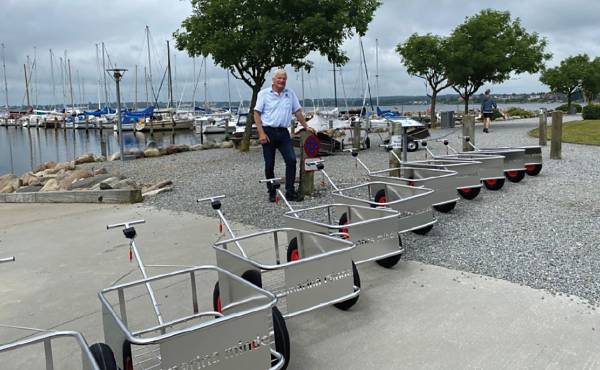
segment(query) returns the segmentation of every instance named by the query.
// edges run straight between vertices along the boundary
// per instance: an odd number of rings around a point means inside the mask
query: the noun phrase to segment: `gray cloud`
[[[24,103],[23,65],[28,55],[33,61],[34,49],[37,56],[36,74],[32,76],[34,95],[33,99],[42,104],[53,103],[49,49],[54,51],[55,57],[56,104],[63,101],[58,61],[66,49],[71,63],[75,101],[79,102],[80,90],[85,90],[85,101],[97,101],[98,78],[95,45],[104,41],[112,63],[129,69],[123,81],[124,100],[134,100],[134,66],[138,64],[138,100],[144,100],[143,69],[146,64],[145,25],[150,25],[152,38],[153,78],[157,89],[166,66],[166,42],[192,10],[189,1],[169,0],[130,0],[126,1],[58,0],[2,0],[2,9],[5,16],[0,24],[0,41],[6,45],[6,64],[11,106]],[[513,17],[519,17],[528,31],[537,32],[548,40],[548,49],[554,56],[548,65],[553,66],[569,55],[584,53],[594,57],[600,55],[600,46],[594,42],[599,32],[596,19],[600,9],[600,3],[579,0],[566,3],[557,0],[509,1],[463,1],[441,0],[426,2],[413,0],[399,1],[384,0],[363,40],[371,83],[372,93],[376,94],[375,73],[375,38],[379,44],[379,95],[418,95],[426,93],[422,80],[408,75],[394,49],[412,33],[448,35],[457,24],[484,8],[509,10]],[[361,96],[363,91],[359,43],[357,37],[344,42],[344,48],[351,59],[338,75],[338,97]],[[333,81],[331,67],[324,58],[316,54],[308,57],[316,63],[313,71],[305,76],[305,97],[310,98],[333,96]],[[184,52],[172,50],[176,80],[176,97],[191,100],[193,87],[193,62]],[[539,83],[537,75],[519,75],[500,85],[492,87],[496,93],[546,91],[546,87]],[[209,61],[207,71],[208,100],[227,100],[227,73]],[[249,97],[249,89],[242,83],[231,78],[231,95],[233,100]],[[289,85],[300,93],[301,84],[300,74],[290,71]],[[203,79],[199,84],[196,99],[200,101],[204,99]],[[0,88],[0,105],[4,103],[4,91]],[[201,60],[196,60],[196,70],[199,74]],[[109,88],[113,97],[114,85],[111,80]]]

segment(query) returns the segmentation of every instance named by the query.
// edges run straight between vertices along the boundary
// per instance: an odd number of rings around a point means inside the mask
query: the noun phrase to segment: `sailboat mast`
[[[196,59],[197,58],[193,57],[193,80],[192,99],[192,110],[195,111],[195,102],[196,84]]]
[[[27,107],[28,109],[31,105],[30,102],[29,87],[27,73],[27,66],[28,65],[24,64],[24,71],[25,81],[26,95]]]
[[[167,45],[167,59],[168,79],[168,86],[169,102],[170,106],[173,110],[174,107],[173,98],[173,91],[171,69],[170,48],[168,40],[166,41]]]
[[[137,111],[138,95],[138,67],[136,63],[135,68],[135,76],[134,95],[134,109],[136,109]]]
[[[144,66],[144,70],[145,88],[146,106],[149,106],[150,104],[148,89],[148,79],[147,68],[148,67]]]
[[[63,57],[59,57],[60,65],[61,79],[61,83],[63,99],[63,109],[67,110],[66,109],[66,101],[65,82],[65,68],[64,64]]]
[[[34,106],[38,107],[37,106],[38,102],[38,84],[37,75],[38,77],[37,70],[37,49],[34,45],[34,57],[32,65],[31,75],[30,78],[33,78],[33,83],[32,92],[34,100]]]
[[[7,85],[6,67],[5,58],[5,47],[4,43],[1,44],[2,50],[2,57],[3,67],[4,83],[5,97],[6,101],[5,101],[7,113],[9,110],[8,90]]]
[[[96,56],[97,76],[97,90],[98,108],[100,111],[101,107],[101,76],[99,55],[98,44],[95,44],[96,48]]]
[[[228,70],[226,70],[227,72],[227,78],[228,96],[228,107],[230,113],[231,111],[231,99],[230,82],[230,75]]]
[[[301,69],[301,81],[302,103],[302,107],[305,108],[305,95],[304,78],[304,69]]]
[[[204,57],[204,108],[207,109],[208,109],[207,96],[207,66],[206,57]]]
[[[52,49],[49,49],[50,63],[51,80],[52,84],[53,102],[53,106],[55,110],[56,108],[56,93],[55,78],[54,73],[53,58],[53,54]]]
[[[375,74],[376,80],[376,104],[378,108],[379,106],[379,72],[378,53],[378,39],[376,39],[376,76]]]
[[[71,68],[70,63],[70,59],[67,60],[68,70],[68,77],[70,89],[71,107],[73,111],[75,110],[74,103],[73,90],[72,81]]]
[[[151,62],[150,41],[149,28],[146,24],[146,34],[147,44],[148,64],[148,80],[153,97],[153,101],[155,100],[154,96],[154,92],[152,82],[152,67]]]
[[[336,69],[336,65],[337,64],[333,63],[334,85],[334,94],[335,106],[337,109],[338,105],[337,94]]]
[[[105,54],[105,46],[104,42],[101,43],[102,51],[102,71],[104,87],[105,103],[105,107],[109,107],[108,97],[108,93],[106,75],[107,71],[106,73]]]
[[[371,94],[369,78],[367,65],[366,62],[366,57],[364,51],[363,43],[361,38],[359,38],[362,55],[362,57],[365,69],[365,73],[367,85],[367,89],[368,91],[370,104],[372,111],[374,110],[372,98]]]

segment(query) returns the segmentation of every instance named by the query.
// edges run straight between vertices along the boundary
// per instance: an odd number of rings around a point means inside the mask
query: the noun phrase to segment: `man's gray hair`
[[[284,75],[287,76],[287,73],[283,68],[279,68],[275,70],[272,75],[272,78],[274,78],[280,75]]]

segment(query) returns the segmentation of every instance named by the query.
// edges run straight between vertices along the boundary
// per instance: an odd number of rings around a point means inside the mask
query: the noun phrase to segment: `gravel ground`
[[[426,237],[409,233],[402,237],[407,251],[404,258],[494,277],[560,294],[574,295],[586,299],[592,306],[600,303],[600,248],[598,242],[598,230],[600,226],[600,167],[596,162],[600,156],[600,147],[563,144],[561,161],[549,160],[549,145],[543,149],[544,166],[540,175],[526,178],[518,184],[507,182],[502,190],[494,192],[483,190],[474,201],[461,200],[455,209],[447,214],[436,213],[438,223]],[[106,163],[107,170],[122,173],[138,181],[147,182],[169,179],[175,183],[175,190],[147,200],[147,204],[160,208],[215,216],[207,204],[198,205],[195,199],[212,195],[226,194],[223,210],[228,219],[263,228],[282,226],[283,205],[268,204],[265,186],[257,182],[264,174],[261,148],[253,148],[248,154],[226,149],[191,152],[157,158]],[[527,131],[537,126],[537,119],[494,123],[490,134],[483,134],[478,124],[475,141],[480,146],[535,145],[538,139],[527,137]],[[357,168],[348,153],[326,157],[326,170],[340,185],[355,184],[364,181],[364,173]],[[374,169],[386,168],[388,153],[376,147],[378,135],[372,135],[373,149],[361,152],[361,159]],[[314,198],[297,205],[302,207],[332,202],[329,191],[324,189]],[[431,134],[435,137],[445,136],[457,147],[460,131],[435,129]],[[283,160],[278,154],[276,174],[284,175]],[[424,159],[425,150],[409,153],[409,158]],[[431,143],[432,151],[442,153],[441,144]]]

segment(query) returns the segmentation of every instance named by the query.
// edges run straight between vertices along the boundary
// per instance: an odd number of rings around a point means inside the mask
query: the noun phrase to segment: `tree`
[[[469,98],[479,90],[486,82],[495,83],[501,83],[510,78],[511,74],[536,73],[543,68],[545,60],[549,59],[551,55],[543,52],[547,41],[536,33],[529,33],[522,27],[519,19],[511,20],[510,12],[487,9],[474,16],[466,18],[465,22],[455,28],[448,40],[448,57],[446,67],[448,79],[453,85],[453,89],[459,93],[465,104],[465,113],[468,112]]]
[[[595,59],[589,62],[585,70],[581,83],[581,88],[586,100],[589,104],[593,103],[594,99],[600,92],[600,57],[596,57]]]
[[[253,119],[253,111],[258,93],[265,82],[267,73],[274,67],[290,65],[297,70],[302,68],[309,71],[313,63],[306,58],[311,51],[317,51],[326,56],[329,62],[338,65],[346,64],[348,57],[340,48],[343,41],[355,34],[364,35],[376,9],[381,3],[377,0],[256,0],[252,1],[240,0],[192,0],[192,14],[182,22],[181,29],[174,33],[178,49],[187,51],[190,56],[211,55],[217,64],[230,71],[234,77],[243,81],[252,89],[250,112],[240,150],[247,151]]]
[[[547,69],[542,72],[540,79],[541,82],[548,86],[552,92],[557,92],[565,94],[567,97],[567,111],[571,111],[571,106],[573,94],[577,92],[581,86],[586,71],[589,65],[589,57],[585,54],[581,54],[569,57],[560,62],[560,65],[556,67]]]
[[[448,81],[445,68],[447,55],[446,40],[442,37],[429,34],[421,36],[415,33],[410,36],[404,43],[397,45],[396,52],[400,54],[402,61],[406,67],[408,74],[424,79],[432,90],[431,99],[431,125],[436,126],[437,118],[435,113],[436,101],[438,93],[452,85]]]

